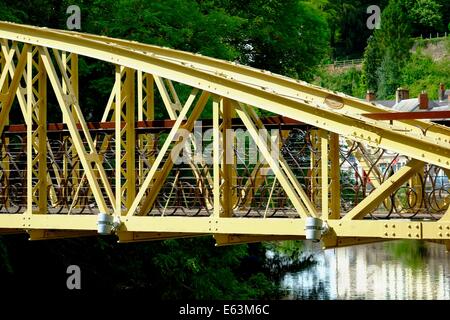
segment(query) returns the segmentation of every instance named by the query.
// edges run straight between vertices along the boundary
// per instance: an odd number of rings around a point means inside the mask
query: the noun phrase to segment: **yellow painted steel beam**
[[[267,172],[270,167],[266,163],[262,163],[259,158],[253,169],[244,186],[243,190],[243,194],[239,195],[246,200],[242,204],[246,207],[250,207],[257,189],[262,185],[265,180],[265,176],[263,173]]]
[[[128,68],[123,69],[117,65],[116,70],[116,81],[119,81],[122,85],[117,87],[115,98],[115,165],[116,211],[116,215],[122,215],[122,205],[127,208],[131,207],[135,197],[136,191],[135,148],[136,135],[135,128],[135,71]],[[122,123],[126,124],[122,129]],[[123,76],[125,78],[122,83]]]
[[[154,120],[154,79],[152,75],[137,71],[137,87],[138,121],[150,120]],[[138,171],[138,187],[141,186],[148,171],[148,170],[145,164],[147,160],[150,165],[154,162],[154,158],[153,152],[155,147],[154,134],[138,134],[138,144],[139,150],[145,150],[148,159],[139,158]]]
[[[123,220],[119,232],[144,232],[161,233],[234,234],[253,236],[305,236],[304,219],[252,218],[181,217],[126,216]],[[350,221],[334,220],[328,220],[330,232],[334,232],[338,239],[347,237],[366,238],[401,239],[450,240],[450,223],[425,221],[393,220],[388,221],[376,220],[354,220]],[[0,223],[3,229],[43,230],[78,230],[95,231],[97,227],[97,217],[93,215],[37,215],[1,214]]]
[[[31,214],[33,210],[33,205],[37,206],[39,213],[47,213],[47,174],[47,138],[46,134],[47,124],[47,108],[46,104],[47,94],[47,80],[44,66],[39,54],[37,48],[28,47],[27,57],[26,91],[27,127],[27,208],[26,213]],[[33,184],[34,176],[37,181]]]
[[[62,68],[64,73],[67,74],[70,84],[70,85],[77,100],[79,100],[79,94],[78,71],[78,57],[76,54],[72,54],[62,50],[61,54]],[[69,88],[64,80],[64,77],[62,77],[61,80],[63,92],[66,94],[70,94]],[[75,118],[76,122],[79,120],[76,118],[76,114],[73,109],[72,112]]]
[[[153,180],[160,165],[171,144],[177,136],[181,135],[183,132],[181,125],[183,120],[186,116],[193,102],[197,92],[194,90],[182,110],[159,152],[140,189],[132,205],[129,209],[127,215],[132,215],[136,213],[137,209],[147,190]],[[203,108],[209,97],[208,93],[203,92],[195,108],[197,111]],[[190,119],[183,129],[186,129],[187,124],[192,128],[195,121],[199,115],[199,113],[195,112],[193,117],[191,113]],[[149,210],[148,206],[152,199],[147,197],[139,212],[145,213],[144,209]],[[152,192],[148,195],[155,197],[154,192]],[[185,139],[180,143],[183,144]],[[161,185],[158,186],[160,189]]]
[[[123,221],[124,227],[127,231],[136,231],[167,232],[228,234],[265,235],[304,235],[304,219],[286,219],[268,218],[264,219],[246,218],[215,218],[214,216],[208,217],[147,217],[133,216],[127,221]],[[143,229],[153,229],[151,230],[141,230]]]
[[[110,115],[111,111],[113,111],[114,113],[115,107],[115,97],[118,89],[121,85],[121,81],[118,81],[115,77],[115,81],[109,97],[104,111],[101,120],[101,122],[105,122],[111,119],[115,119],[115,114]]]
[[[122,47],[140,51],[159,58],[172,61],[177,61],[181,64],[186,65],[190,65],[198,69],[205,70],[211,73],[219,74],[226,78],[231,78],[244,83],[250,83],[256,86],[269,89],[274,91],[278,94],[296,99],[300,99],[318,104],[325,107],[328,105],[338,113],[354,115],[359,115],[363,113],[392,112],[392,110],[381,105],[359,99],[340,93],[322,88],[302,81],[296,80],[269,72],[221,60],[181,51],[145,44],[138,43],[131,41],[106,37],[83,33],[77,33],[60,30],[52,30],[52,31],[71,35],[76,34],[81,37],[105,43],[113,43]],[[432,136],[438,140],[445,143],[449,142],[450,131],[447,127],[419,120],[406,120],[402,121],[396,121],[403,129],[411,131],[420,136]]]
[[[424,177],[425,167],[424,165],[420,167],[419,167],[416,173],[411,177],[409,181],[409,185],[414,191],[409,196],[408,202],[409,200],[409,202],[414,204],[413,209],[419,210],[421,209],[425,209],[424,192],[425,191],[424,184],[425,184]]]
[[[0,104],[1,108],[0,113],[0,136],[2,135],[4,128],[6,124],[7,115],[9,114],[17,89],[18,90],[20,79],[22,78],[22,74],[26,66],[27,60],[27,56],[28,50],[30,46],[25,44],[22,49],[16,69],[14,71],[14,75],[11,80],[7,93],[0,95]],[[0,80],[0,88],[4,88],[9,73],[8,66],[5,66],[2,72]],[[6,63],[10,63],[10,61]]]
[[[323,130],[319,130],[319,136],[321,140],[321,201],[321,218],[324,220],[328,220],[329,214],[329,183],[329,145],[328,143],[329,139],[329,135],[327,131]]]
[[[270,167],[259,158],[254,167],[243,188],[239,197],[244,198],[243,204],[240,206],[246,207],[250,207],[257,189],[263,184],[266,179],[267,173]],[[279,133],[281,133],[281,137],[279,147],[280,151],[284,141],[288,138],[289,134],[289,130],[283,130]]]
[[[21,88],[20,85],[16,92],[17,99],[25,122],[27,124],[30,118],[27,112],[27,107],[26,88]],[[2,39],[0,42],[1,44],[1,56],[13,58],[14,54],[19,60],[20,56],[20,51],[16,42],[13,42],[11,49],[7,41]],[[36,100],[36,96],[32,95],[32,105],[41,104],[46,104],[46,81],[42,80],[39,86],[40,90],[44,90],[37,94],[41,99],[38,103]],[[53,205],[56,201],[56,194],[55,189],[51,182],[50,173],[47,176],[47,183],[50,187],[50,199]],[[7,60],[11,62],[6,65],[6,58],[3,59],[4,66],[8,68],[10,77],[14,76],[15,69],[15,64],[13,60]],[[52,168],[59,184],[61,180],[56,164],[52,162]],[[33,141],[33,150],[38,153],[38,146],[43,142],[35,137],[35,141]],[[34,118],[38,119],[43,117],[38,114],[40,109],[35,107],[35,113]],[[54,158],[50,147],[47,140],[47,151],[52,158]],[[23,79],[27,79],[27,71],[25,67],[22,75]],[[39,71],[39,77],[46,77],[45,71]],[[7,86],[4,86],[2,93],[5,94],[8,92]],[[5,169],[7,165],[9,170],[9,163],[5,162]],[[4,138],[8,141],[9,141],[9,138]],[[38,165],[42,165],[41,161]],[[5,143],[9,145],[9,142]]]
[[[39,48],[42,59],[59,104],[63,114],[67,121],[66,123],[70,132],[72,140],[75,146],[84,170],[95,198],[97,204],[101,212],[108,213],[109,209],[104,198],[92,167],[92,163],[95,163],[100,173],[103,173],[102,178],[104,186],[107,191],[113,209],[115,205],[114,197],[105,173],[95,148],[82,114],[80,110],[73,92],[68,96],[63,94],[62,87],[53,64],[47,48]],[[87,152],[83,144],[83,141],[78,130],[76,122],[70,109],[70,104],[74,107],[90,149],[90,153]],[[67,76],[63,78],[70,89],[70,83]],[[61,61],[56,53],[56,59],[61,68]],[[91,155],[90,160],[88,155]]]
[[[152,208],[155,201],[174,164],[175,159],[177,159],[181,151],[188,139],[187,133],[190,133],[193,129],[195,121],[198,119],[206,104],[209,97],[208,93],[203,92],[198,100],[185,124],[179,126],[182,130],[177,134],[178,138],[182,138],[182,141],[177,143],[172,149],[162,168],[158,173],[156,177],[153,175],[157,172],[151,174],[155,180],[151,186],[151,192],[145,197],[139,210],[139,215],[144,215]],[[195,88],[191,93],[191,94],[181,112],[179,118],[180,120],[184,118],[192,105],[198,93]],[[159,156],[164,156],[166,152],[161,149],[157,158],[154,162],[146,179],[148,179],[154,167],[157,169],[162,160]],[[133,214],[134,211],[130,210],[129,214]],[[166,140],[165,145],[171,141]],[[144,190],[142,186],[140,190]]]
[[[309,199],[306,193],[303,189],[278,148],[278,143],[274,144],[271,138],[267,136],[267,131],[258,116],[252,108],[241,104],[240,107],[241,112],[238,113],[254,140],[258,135],[258,141],[255,141],[266,160],[273,170],[275,165],[276,170],[280,170],[282,176],[286,176],[288,184],[286,184],[280,180],[284,188],[292,186],[295,192],[290,195],[298,195],[306,208],[311,216],[319,217],[316,207],[314,205]],[[270,146],[269,148],[263,140],[270,141]],[[249,120],[250,124],[254,124],[254,130],[252,126],[249,127]],[[289,194],[291,191],[284,189]],[[258,127],[259,132],[255,131]],[[241,118],[245,116],[245,120]],[[278,175],[276,179],[280,179]]]
[[[176,111],[181,111],[181,105],[177,97],[176,102],[171,99],[169,92],[168,92],[163,79],[161,77],[154,75],[154,81],[157,87],[170,118],[175,120],[178,116]]]
[[[321,140],[318,134],[319,130],[315,129],[310,129],[310,141],[311,145],[310,160],[310,186],[311,190],[310,195],[311,200],[315,205],[319,205],[319,201],[321,197],[321,191],[319,185],[319,179],[321,175],[320,154],[321,156]]]
[[[278,113],[315,126],[332,131],[352,140],[363,141],[370,145],[400,152],[406,156],[429,161],[430,163],[450,169],[450,152],[448,140],[448,136],[436,138],[432,137],[415,135],[412,130],[408,132],[398,131],[394,127],[376,120],[372,121],[363,117],[357,118],[339,114],[332,110],[322,108],[317,104],[313,104],[307,101],[297,101],[238,82],[182,65],[166,61],[130,50],[83,38],[75,37],[61,33],[56,33],[39,29],[19,27],[3,23],[0,32],[0,37],[32,43],[46,43],[47,46],[60,49],[69,45],[73,53],[81,54],[106,61],[112,59],[119,64],[203,89],[227,98],[237,99],[241,102],[254,105],[269,111]]]
[[[450,223],[450,205],[449,207],[446,211],[444,215],[441,217],[440,221],[449,221]]]
[[[27,67],[26,65],[27,72],[26,83],[27,113],[27,117],[26,121],[27,125],[27,144],[26,148],[27,152],[27,181],[26,186],[27,196],[27,205],[26,214],[32,214],[34,201],[33,200],[33,169],[34,165],[33,152],[33,121],[34,107],[32,98],[33,96],[33,48],[28,46],[27,51]]]
[[[172,82],[168,79],[164,79],[156,75],[153,75],[154,83],[155,83],[164,105],[169,115],[170,119],[176,120],[180,111],[181,111],[182,107],[180,100],[177,94]],[[206,173],[206,179],[203,179],[202,175],[202,171],[199,167],[196,162],[192,160],[188,163],[197,179],[203,181],[201,185],[208,184],[211,186],[213,185],[213,180],[208,170]],[[204,186],[200,191],[203,193],[204,199],[207,204],[209,203],[208,186]],[[194,150],[196,149],[196,145],[193,140],[189,137],[190,142]],[[205,168],[207,164],[203,161],[200,161],[201,168]]]
[[[382,201],[396,190],[410,178],[417,170],[419,168],[423,166],[423,162],[416,160],[410,160],[407,164],[390,177],[377,188],[368,196],[365,198],[348,213],[341,219],[345,220],[360,219],[373,210],[377,208]]]
[[[274,153],[278,160],[280,167],[286,175],[292,185],[294,186],[295,190],[300,197],[303,202],[305,206],[313,216],[318,216],[317,210],[313,203],[310,200],[300,184],[297,178],[286,161],[283,156],[280,152],[281,148],[280,147],[279,142],[275,142],[270,138],[266,138],[266,140],[270,141],[269,150]],[[246,109],[249,114],[254,122],[257,128],[259,129],[263,136],[267,135],[267,130],[257,114],[254,109],[248,106],[241,106]]]
[[[115,208],[115,215],[120,216],[122,215],[122,196],[123,198],[122,189],[122,125],[122,114],[123,110],[122,97],[122,77],[126,70],[116,65],[115,77],[115,81],[121,85],[115,86],[116,91],[114,96],[115,96],[114,120],[115,122],[115,201],[116,199]],[[127,95],[126,91],[124,94]],[[133,121],[134,124],[134,118]]]
[[[392,150],[413,158],[407,166],[423,165],[422,160],[449,170],[449,131],[438,127],[420,128],[421,132],[404,123],[392,125],[366,119],[356,113],[346,114],[342,112],[347,106],[339,95],[326,96],[322,102],[318,98],[322,91],[313,96],[311,100],[295,99],[283,95],[269,87],[262,88],[222,74],[209,72],[196,67],[145,54],[129,48],[113,46],[106,43],[67,36],[61,33],[56,34],[39,29],[28,30],[26,35],[23,29],[5,30],[1,26],[0,36],[8,35],[25,42],[60,49],[63,45],[71,47],[75,54],[82,54],[121,65],[160,77],[171,103],[181,106],[170,79],[209,91],[221,97],[220,100],[233,99],[240,103],[248,124],[255,132],[263,127],[254,111],[244,105],[250,104],[329,130],[339,139],[338,134],[345,138]],[[438,239],[446,242],[450,237],[447,213],[440,222],[382,221],[355,221],[377,206],[388,195],[401,186],[410,174],[414,174],[414,169],[407,168],[391,177],[341,220],[329,220],[329,226],[338,239],[344,237],[356,237],[392,239]],[[160,220],[149,217],[126,217],[121,229],[136,232],[163,232],[197,234],[207,233],[224,235],[237,234],[260,236],[304,236],[304,230],[296,230],[293,226],[303,228],[302,219],[248,219],[224,218],[218,214],[207,220],[199,217],[191,218],[183,217],[179,219],[164,217]],[[99,178],[104,183],[109,200],[115,200],[106,175],[102,170],[101,163],[79,108],[73,85],[59,53],[55,51],[55,58],[61,72],[63,86],[67,85],[66,92],[62,89],[58,74],[54,70],[51,58],[45,48],[40,48],[40,55],[58,99],[78,153],[84,162],[83,168],[93,172],[89,184],[97,200],[104,195],[96,183]],[[4,228],[32,230],[51,229],[96,230],[95,216],[88,218],[74,215],[58,217],[37,217],[33,215],[0,215],[0,226]],[[13,51],[9,65],[4,67],[0,76],[1,88],[12,78],[8,93],[0,96],[1,114],[6,111],[4,101],[12,100],[19,90],[18,85],[12,90],[15,77],[17,83],[26,77],[28,92],[33,78],[31,73],[19,68],[23,53],[19,57],[14,73]],[[278,162],[271,160],[281,167],[278,175],[282,174],[291,192],[301,205],[305,205],[305,216],[316,210],[305,196],[295,177],[283,159]],[[225,124],[220,125],[220,113],[224,119],[224,109],[217,108],[215,129],[220,133],[215,139],[215,154],[220,155],[220,134]],[[83,147],[75,124],[80,115],[82,131],[88,143],[90,152],[80,153]],[[214,175],[215,194],[224,186],[221,179],[226,175],[218,160],[219,173]],[[33,136],[31,124],[40,118],[39,114],[33,113],[28,101],[27,121],[29,129],[28,135]],[[138,206],[148,188],[147,176],[140,191],[145,190],[135,198],[132,204]],[[33,210],[34,193],[30,192],[28,213],[42,213],[42,210]],[[332,179],[338,170],[330,168],[326,159],[326,174]],[[259,141],[267,155],[273,147]],[[33,172],[33,157],[28,162],[29,178]],[[29,158],[33,152],[33,139],[29,139]],[[184,121],[188,111],[182,116],[183,109],[176,120]],[[337,157],[339,163],[339,152],[332,155],[330,147],[330,158]],[[37,153],[42,152],[46,146],[37,146]],[[7,120],[2,118],[1,128],[0,134]],[[216,200],[217,207],[224,206]],[[255,75],[255,83],[261,80]],[[134,123],[134,117],[126,120]],[[296,94],[305,95],[302,90]],[[358,105],[351,101],[353,108]],[[335,195],[338,187],[334,184]],[[331,138],[326,143],[332,145]],[[134,149],[126,146],[127,151]],[[116,203],[111,201],[113,209]],[[162,185],[162,180],[155,185]],[[28,57],[31,48],[27,50]]]
[[[154,79],[152,75],[148,74],[139,71],[137,72],[138,96],[138,121],[149,120],[154,120]]]
[[[48,202],[47,191],[48,177],[49,177],[47,165],[47,156],[48,152],[47,147],[47,125],[46,127],[47,120],[47,78],[42,59],[36,51],[37,61],[36,66],[38,69],[38,78],[36,81],[38,86],[37,93],[38,94],[36,106],[38,110],[36,111],[38,126],[35,135],[36,139],[32,139],[37,142],[37,154],[34,160],[37,164],[38,168],[38,180],[35,189],[38,194],[38,203],[39,211],[47,213],[47,206]]]
[[[86,160],[94,164],[96,172],[99,177],[103,187],[114,211],[115,203],[115,197],[104,168],[102,164],[102,160],[97,151],[93,140],[91,136],[80,107],[75,89],[72,82],[64,68],[63,62],[59,51],[54,49],[53,50],[54,56],[63,80],[69,93],[68,95],[63,95],[63,100],[67,105],[68,112],[63,107],[63,120],[65,112],[70,113],[72,119],[68,122],[73,122],[73,126],[75,130],[77,122],[80,125],[90,153],[80,154],[80,151],[84,149],[84,145],[81,150],[79,145],[80,141],[73,141],[73,148],[76,148],[77,153],[80,158],[81,162],[86,161]],[[58,91],[62,88],[61,83],[54,82],[52,85],[58,100]],[[40,47],[40,51],[47,57],[49,57],[48,51],[46,48]],[[46,72],[55,71],[53,64],[50,64],[50,69]],[[75,138],[73,135],[73,131],[71,131],[71,141]],[[99,199],[97,194],[97,200]],[[90,189],[95,193],[94,190]],[[86,171],[85,166],[84,169]]]
[[[245,126],[249,132],[253,140],[254,140],[262,154],[277,178],[280,182],[284,189],[287,195],[293,204],[300,216],[303,218],[316,214],[316,212],[309,212],[305,206],[302,202],[299,195],[296,191],[294,187],[284,171],[280,167],[279,159],[274,158],[269,149],[267,145],[267,139],[262,139],[252,119],[248,113],[248,109],[243,106],[236,107],[237,114],[242,120]],[[277,155],[280,157],[282,155]]]
[[[1,157],[0,168],[0,183],[5,186],[7,185],[9,180],[10,174],[10,159],[7,147],[11,140],[7,137],[2,138],[0,135],[0,140],[2,143],[0,146],[0,153]],[[6,57],[9,53],[4,51],[6,49],[3,43],[4,42],[0,42],[1,47],[0,56],[0,75],[8,66]],[[9,86],[9,76],[8,73],[5,77],[4,83],[2,87],[0,87],[0,94],[7,94]],[[6,207],[10,205],[10,201],[6,198],[7,196],[6,193],[2,196],[5,197],[2,204]],[[5,122],[5,126],[9,124],[9,113],[3,121]],[[2,230],[0,228],[0,234],[2,234]],[[14,70],[12,70],[12,75],[14,74]],[[11,65],[11,63],[8,64]]]
[[[237,200],[236,192],[234,188],[237,182],[236,164],[236,159],[234,151],[235,140],[234,133],[232,130],[232,117],[234,113],[234,107],[228,99],[222,99],[220,105],[220,113],[222,116],[222,121],[220,129],[221,133],[220,141],[222,148],[221,147],[222,152],[220,164],[221,178],[222,183],[221,188],[221,201],[223,209],[221,213],[222,217],[230,217],[233,213],[233,206]]]
[[[63,73],[67,75],[74,94],[78,102],[79,100],[79,94],[78,71],[78,56],[75,54],[68,53],[64,51],[61,53],[61,57]],[[78,187],[80,176],[79,178],[80,167],[79,162],[72,165],[71,178],[72,187],[75,191]],[[62,76],[61,80],[63,92],[66,94],[70,94],[69,88],[64,80]],[[77,115],[75,111],[72,106],[72,114],[74,118],[77,123],[79,122]],[[77,156],[76,150],[73,147],[72,152],[72,157],[74,160]],[[66,156],[63,160],[67,161]],[[66,163],[65,169],[67,169],[67,165]],[[66,174],[68,172],[63,172]]]
[[[340,219],[341,215],[340,213],[341,209],[340,201],[341,201],[340,175],[340,152],[339,135],[330,132],[329,148],[330,168],[330,191],[331,195],[330,214],[329,219]]]
[[[424,239],[429,239],[450,240],[450,221],[446,219],[444,220],[440,219],[442,220],[440,220],[436,222],[429,222],[427,221],[422,223],[422,235]]]
[[[120,78],[115,80],[115,81],[102,116],[101,122],[115,121],[116,99],[116,95],[118,90],[120,90],[122,83]],[[69,209],[69,215],[75,206],[74,204],[78,202],[80,192],[82,188],[88,182],[86,178],[86,173],[84,172],[80,179],[73,197],[72,203]],[[107,134],[101,141],[98,154],[103,154],[109,148],[111,140],[113,135]],[[99,142],[97,136],[94,141],[94,148],[96,149]],[[89,188],[87,197],[90,197],[93,191]],[[72,113],[77,120],[76,115],[72,109]],[[98,172],[95,172],[97,178],[98,176]],[[76,150],[74,150],[74,154],[76,154]]]
[[[16,56],[19,61],[20,57],[20,50],[16,42],[13,42],[12,47],[9,46],[8,41],[1,39],[1,45],[2,53],[4,57],[4,71],[6,68],[9,72],[10,79],[14,78],[15,69],[16,69],[13,57]],[[27,115],[26,114],[26,108],[25,93],[23,89],[19,86],[17,89],[16,94],[22,114],[26,122]],[[8,86],[4,87],[3,94],[7,94],[9,84],[7,79],[6,83]],[[23,74],[23,78],[26,78],[26,71],[24,68]],[[5,77],[9,77],[6,74]]]
[[[220,128],[220,104],[222,100],[219,96],[213,96],[213,160],[213,216],[219,217],[222,211],[221,196],[221,183],[220,162],[222,154],[221,153],[221,148],[220,141],[221,137]]]

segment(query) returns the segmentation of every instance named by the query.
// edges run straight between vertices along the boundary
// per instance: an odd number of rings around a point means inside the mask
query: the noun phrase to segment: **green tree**
[[[318,85],[334,91],[342,92],[349,95],[357,97],[364,98],[365,92],[363,83],[362,78],[362,74],[361,70],[357,70],[356,68],[352,68],[347,70],[339,72],[330,72],[326,70],[321,70],[319,75],[314,82]]]
[[[381,28],[377,30],[374,35],[370,40],[366,49],[363,73],[364,80],[368,89],[377,90],[377,94],[379,98],[386,98],[394,93],[396,88],[400,85],[399,75],[402,68],[410,56],[410,49],[412,45],[411,36],[411,23],[409,15],[408,0],[391,0],[388,5],[382,13],[381,20]]]
[[[364,53],[364,57],[362,69],[362,81],[366,88],[371,91],[376,92],[378,87],[377,69],[379,68],[381,59],[381,48],[376,37],[376,35],[372,35],[368,40],[368,45]]]
[[[422,33],[431,32],[435,30],[441,30],[443,25],[442,6],[439,1],[431,0],[409,0],[408,6],[410,7],[409,14],[413,28],[413,33],[417,34]]]
[[[437,87],[439,83],[444,83],[446,87],[450,86],[448,74],[450,73],[450,62],[448,58],[441,61],[433,61],[432,58],[424,55],[419,51],[413,54],[410,60],[406,63],[401,72],[400,78],[401,80],[401,85],[407,87],[410,91],[410,95],[413,97],[417,97],[422,90],[426,90],[429,95],[430,99],[438,99],[438,94]],[[450,53],[450,47],[446,50]]]
[[[8,6],[8,4],[3,2],[0,2],[0,20],[4,21],[17,22],[21,22],[24,15],[23,11],[18,10],[11,6]]]
[[[236,15],[246,20],[242,30],[242,36],[236,43],[241,53],[240,61],[245,64],[277,73],[307,80],[311,80],[317,67],[328,54],[328,29],[325,19],[320,11],[309,3],[303,1],[293,0],[280,1],[251,0],[243,7],[241,0],[233,0],[223,1],[217,1],[228,12],[232,15]]]
[[[370,5],[378,5],[381,9],[387,5],[387,0],[355,0],[351,1],[337,0],[322,0],[318,2],[314,1],[310,1],[323,11],[328,23],[330,31],[330,43],[333,59],[361,58],[369,36],[374,32],[366,26],[368,16],[367,9]]]
[[[401,82],[400,77],[403,61],[396,58],[394,50],[388,50],[383,57],[383,58],[379,67],[376,71],[377,81],[377,98],[385,99],[393,97],[396,90],[400,85]]]

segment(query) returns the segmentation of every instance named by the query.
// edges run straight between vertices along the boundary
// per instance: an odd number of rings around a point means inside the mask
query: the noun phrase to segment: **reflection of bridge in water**
[[[420,300],[450,300],[450,262],[448,255],[442,247],[434,244],[427,245],[426,255],[422,257],[411,256],[408,263],[397,257],[393,256],[387,246],[382,244],[369,244],[371,245],[358,246],[328,250],[321,253],[315,252],[317,264],[307,270],[285,276],[282,285],[287,292],[287,298],[294,299],[352,299],[401,300],[415,299]],[[407,257],[408,252],[404,252]]]
[[[1,94],[0,231],[4,233],[27,231],[33,240],[96,234],[98,226],[102,233],[115,232],[121,241],[137,241],[213,234],[219,244],[285,239],[321,238],[327,247],[339,246],[393,239],[425,239],[443,243],[450,240],[450,213],[446,213],[449,207],[450,131],[447,127],[420,120],[375,121],[364,115],[388,111],[377,105],[267,72],[179,51],[91,35],[0,23],[1,53]],[[86,122],[79,103],[78,62],[83,56],[108,62],[115,67],[115,81],[99,122]],[[211,161],[195,155],[197,132],[201,135]],[[243,139],[254,145],[259,152],[252,154],[237,144]],[[155,108],[166,112],[170,120],[154,120]],[[194,130],[195,121],[212,113],[212,119],[204,120],[199,133]],[[278,116],[259,117],[257,109],[268,111]],[[265,129],[277,130],[279,139],[270,136]],[[241,129],[234,135],[226,135],[230,129]],[[48,123],[49,116],[61,123]],[[180,154],[185,161],[177,163]]]

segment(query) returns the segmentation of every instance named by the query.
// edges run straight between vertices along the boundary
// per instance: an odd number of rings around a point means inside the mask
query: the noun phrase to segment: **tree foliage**
[[[318,76],[315,80],[315,84],[326,88],[335,91],[342,92],[349,95],[356,97],[364,98],[365,94],[365,90],[362,79],[362,71],[354,68],[349,69],[341,72],[332,73],[322,69]]]
[[[365,55],[364,68],[363,67],[364,74],[363,78],[366,82],[366,87],[372,90],[376,90],[379,98],[387,98],[400,85],[399,74],[404,64],[408,59],[410,54],[409,52],[412,45],[411,36],[411,23],[408,13],[409,8],[406,0],[391,0],[388,5],[382,13],[381,20],[381,29],[376,30],[373,37],[369,40]]]
[[[424,89],[428,94],[431,99],[438,99],[438,84],[442,83],[450,86],[449,79],[450,67],[449,60],[445,59],[441,61],[433,61],[431,57],[424,55],[420,50],[411,56],[411,58],[405,65],[401,72],[400,78],[401,80],[401,85],[409,89],[411,97],[417,97]],[[447,50],[450,54],[450,46]]]
[[[338,59],[360,58],[366,45],[366,41],[373,31],[368,29],[366,24],[368,16],[367,9],[370,5],[377,5],[382,8],[385,7],[387,1],[359,0],[354,1],[336,0],[322,0],[319,5],[325,13],[331,33],[330,38],[330,42],[333,52],[333,58]],[[311,1],[313,4],[317,1]]]

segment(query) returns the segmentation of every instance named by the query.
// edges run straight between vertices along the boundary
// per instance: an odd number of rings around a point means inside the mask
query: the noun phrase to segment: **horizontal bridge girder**
[[[168,236],[172,233],[195,236],[212,234],[234,234],[254,236],[305,237],[305,225],[303,219],[253,218],[224,218],[202,217],[166,217],[128,216],[123,218],[119,232],[132,233],[153,233],[154,237],[159,234]],[[376,220],[364,220],[350,221],[328,220],[328,225],[337,237],[349,237],[389,239],[425,239],[446,240],[450,239],[450,222],[422,222],[403,220],[392,220],[388,221]],[[0,224],[4,229],[19,230],[62,230],[97,231],[97,216],[93,215],[34,215],[0,214]]]

